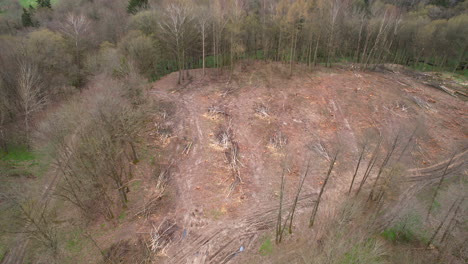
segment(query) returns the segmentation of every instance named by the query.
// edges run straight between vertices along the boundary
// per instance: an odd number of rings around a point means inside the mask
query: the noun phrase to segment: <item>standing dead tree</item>
[[[463,199],[456,199],[451,206],[447,212],[447,213],[444,218],[437,227],[434,233],[428,241],[426,247],[426,249],[428,249],[432,243],[442,227],[445,223],[452,211],[455,207],[463,201]]]
[[[397,170],[397,166],[393,166],[389,173],[385,180],[384,178],[385,183],[381,184],[381,186],[378,192],[377,193],[377,206],[380,207],[380,203],[382,199],[385,194],[385,187],[392,181],[394,176],[395,176]],[[410,146],[413,141],[413,140],[418,129],[418,127],[416,127],[408,139],[396,161],[396,163],[400,162],[400,161]]]
[[[309,172],[310,166],[310,158],[308,161],[306,170],[304,175],[302,178],[298,187],[298,190],[293,203],[291,210],[290,217],[289,228],[288,230],[291,235],[292,233],[292,227],[294,215],[301,191],[306,178]]]
[[[462,208],[462,205],[466,197],[462,197],[459,203],[458,204],[457,208],[456,208],[452,218],[451,219],[448,224],[440,240],[440,243],[444,243],[452,229],[452,228],[457,220],[456,219],[458,215],[458,214]]]
[[[361,150],[357,165],[354,173],[352,179],[348,193],[348,195],[350,194],[355,180],[357,174],[362,160],[364,156],[365,151],[367,144],[366,142],[363,146],[362,150]]]
[[[281,178],[280,192],[279,195],[279,205],[277,222],[276,227],[276,244],[278,244],[281,242],[282,238],[283,229],[282,218],[283,195],[284,195],[284,184],[285,178],[286,166],[284,163]]]
[[[436,188],[430,202],[427,215],[426,216],[426,221],[427,221],[433,208],[433,205],[434,203],[440,188],[444,180],[446,175],[447,175],[447,171],[449,167],[452,163],[455,156],[455,153],[454,153],[447,164],[441,177]]]
[[[312,214],[309,221],[309,228],[312,228],[314,224],[316,216],[321,200],[321,198],[324,192],[324,190],[329,179],[337,158],[339,151],[337,151],[334,156],[334,157],[330,163],[329,169],[327,173],[326,177],[324,181],[318,197],[313,209]]]
[[[376,163],[382,140],[382,138],[380,138],[378,143],[372,155],[362,179],[359,186],[357,192],[356,190],[356,195],[358,195],[364,185],[372,170]]]
[[[380,167],[375,180],[372,186],[372,188],[369,195],[369,200],[373,198],[374,192],[377,185],[381,176],[388,164],[398,144],[399,136],[400,135],[397,135],[391,146],[391,147],[384,159]]]

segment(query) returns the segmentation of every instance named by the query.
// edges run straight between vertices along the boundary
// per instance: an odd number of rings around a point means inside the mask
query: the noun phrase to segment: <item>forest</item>
[[[1,0],[0,5],[0,263],[26,263],[464,263],[468,260],[466,187],[467,183],[468,2],[464,0]]]

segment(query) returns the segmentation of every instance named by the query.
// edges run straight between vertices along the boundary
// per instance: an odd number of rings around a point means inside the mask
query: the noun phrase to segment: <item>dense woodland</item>
[[[52,95],[65,86],[83,87],[88,77],[110,67],[116,74],[132,63],[145,78],[154,80],[170,72],[180,71],[180,82],[184,77],[182,70],[192,68],[233,66],[238,59],[249,58],[279,61],[290,64],[291,72],[295,63],[300,62],[310,65],[323,64],[329,66],[338,62],[354,62],[364,69],[380,63],[394,63],[429,69],[462,70],[467,67],[468,3],[464,1],[448,0],[343,0],[323,1],[319,0],[277,1],[270,0],[182,1],[153,1],[143,0],[121,1],[59,1],[53,5],[48,1],[40,1],[36,4],[21,8],[17,1],[9,0],[1,3],[0,25],[2,53],[1,87],[2,99],[2,120],[10,120],[20,112],[29,112],[35,107],[21,105],[18,72],[31,73],[44,83],[38,94]]]
[[[191,78],[187,69],[217,68],[228,76],[239,62],[250,59],[281,62],[288,70],[290,77],[299,63],[312,71],[316,65],[327,67],[343,64],[351,65],[355,69],[366,71],[382,64],[401,64],[418,70],[455,72],[466,75],[468,64],[468,1],[460,0],[176,0],[44,0],[32,1],[2,0],[0,4],[0,147],[2,154],[12,151],[18,146],[42,151],[45,167],[34,169],[47,171],[49,164],[61,177],[55,196],[75,206],[87,223],[101,217],[108,220],[115,219],[127,204],[128,181],[132,178],[132,164],[138,164],[142,142],[141,133],[149,123],[149,116],[159,108],[144,95],[148,83],[172,72],[178,72],[178,84],[182,84]],[[10,201],[15,214],[22,215],[21,220],[6,228],[20,230],[27,223],[24,232],[32,234],[49,252],[42,263],[60,262],[58,236],[48,215],[54,213],[38,199],[31,199],[29,194],[38,196],[42,192],[38,186],[32,191],[21,185],[11,192],[9,183],[0,187],[0,201]],[[92,80],[99,87],[91,92],[86,89]],[[2,170],[12,175],[22,173],[15,170]],[[0,261],[5,250],[0,247]]]

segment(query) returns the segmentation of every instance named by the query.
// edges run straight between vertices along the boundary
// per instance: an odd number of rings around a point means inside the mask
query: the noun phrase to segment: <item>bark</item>
[[[319,33],[316,43],[316,45],[314,53],[314,56],[313,63],[315,67],[317,64],[317,55],[319,44],[320,39],[321,35],[320,33]]]

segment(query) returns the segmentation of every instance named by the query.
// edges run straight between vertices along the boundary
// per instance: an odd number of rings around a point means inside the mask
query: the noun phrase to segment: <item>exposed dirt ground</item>
[[[428,167],[446,159],[454,151],[466,148],[468,132],[467,122],[468,108],[465,101],[421,83],[410,76],[400,73],[361,72],[348,69],[316,69],[310,72],[300,69],[289,79],[281,64],[244,63],[231,77],[228,72],[208,70],[206,76],[202,78],[201,70],[190,71],[191,80],[184,86],[177,86],[177,73],[173,73],[154,83],[150,94],[158,101],[170,103],[169,112],[174,112],[164,122],[154,126],[167,128],[168,134],[164,141],[165,153],[176,153],[166,160],[172,160],[171,186],[175,191],[170,195],[171,205],[165,217],[175,220],[178,228],[169,247],[164,250],[158,260],[169,263],[214,263],[239,262],[246,251],[256,254],[259,237],[266,230],[272,230],[277,212],[281,174],[283,165],[287,168],[285,196],[286,204],[290,203],[308,159],[311,159],[311,169],[300,198],[299,219],[310,214],[310,208],[324,178],[330,157],[339,149],[340,155],[326,191],[324,203],[331,204],[347,192],[360,150],[365,141],[370,146],[376,146],[380,134],[383,139],[383,149],[387,149],[396,136],[400,135],[401,142],[407,141],[416,128],[416,136],[401,162],[405,168]],[[162,216],[150,217],[154,223],[161,222]],[[361,171],[355,181],[360,182]],[[372,154],[368,151],[366,159]]]

